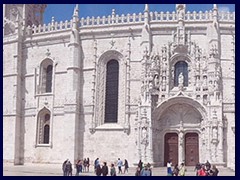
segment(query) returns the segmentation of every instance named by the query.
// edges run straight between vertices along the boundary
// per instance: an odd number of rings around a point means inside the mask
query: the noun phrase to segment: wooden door
[[[165,167],[167,163],[170,159],[171,160],[173,165],[177,164],[178,162],[178,134],[176,133],[168,133],[165,135],[164,152],[164,163]]]
[[[199,149],[198,138],[198,134],[196,133],[187,133],[185,136],[185,164],[188,166],[194,166],[198,163],[199,159]]]

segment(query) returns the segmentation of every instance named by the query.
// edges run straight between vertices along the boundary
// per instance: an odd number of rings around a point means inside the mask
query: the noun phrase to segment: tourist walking
[[[113,163],[111,164],[110,175],[112,176],[116,176],[116,170]]]
[[[104,165],[102,167],[102,174],[103,176],[107,176],[108,174],[108,167],[106,162],[104,162]]]
[[[128,174],[128,169],[129,167],[128,162],[125,158],[124,165],[124,175],[127,171]]]
[[[143,166],[143,164],[141,160],[139,160],[138,167],[140,168],[140,172],[142,170]]]
[[[121,168],[123,164],[122,160],[119,158],[118,159],[117,163],[118,169],[118,174],[120,174],[121,173],[122,175],[122,169]]]

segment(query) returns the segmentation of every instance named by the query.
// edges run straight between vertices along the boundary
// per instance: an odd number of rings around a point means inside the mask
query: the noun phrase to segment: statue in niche
[[[213,139],[217,139],[217,128],[213,128],[212,132],[213,134]]]
[[[182,72],[181,72],[178,77],[178,82],[179,86],[183,86],[184,81],[184,77]]]
[[[181,20],[185,19],[184,18],[184,14],[185,14],[184,10],[184,6],[185,5],[181,4],[179,5],[178,6],[177,10],[178,14],[178,18]]]
[[[166,77],[163,77],[162,87],[162,91],[165,91],[166,89]]]
[[[145,143],[143,144],[147,143],[147,127],[143,127],[142,130],[142,143]]]
[[[203,76],[203,86],[207,86],[207,76]]]
[[[214,91],[219,91],[219,84],[218,80],[215,80],[214,83]]]
[[[157,90],[159,87],[159,76],[160,75],[156,74],[155,73],[153,81],[154,82],[154,86]]]

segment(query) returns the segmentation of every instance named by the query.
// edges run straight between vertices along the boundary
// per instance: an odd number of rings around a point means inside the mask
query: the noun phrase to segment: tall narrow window
[[[49,126],[47,123],[44,127],[44,137],[43,142],[44,144],[48,144],[49,142]]]
[[[52,65],[48,65],[46,72],[46,92],[51,92],[52,90]]]
[[[40,82],[40,93],[47,93],[52,92],[52,87],[53,71],[53,64],[52,60],[48,59],[45,59],[41,64]]]
[[[119,72],[119,65],[117,60],[110,60],[107,64],[106,83],[105,110],[105,123],[113,123],[117,122],[118,116],[118,90]]]
[[[37,144],[49,144],[50,136],[50,111],[48,109],[44,108],[39,112],[38,116],[37,133]]]
[[[174,81],[174,86],[178,86],[179,84],[179,76],[181,72],[183,76],[183,86],[188,86],[188,65],[187,63],[183,61],[180,61],[175,64]]]

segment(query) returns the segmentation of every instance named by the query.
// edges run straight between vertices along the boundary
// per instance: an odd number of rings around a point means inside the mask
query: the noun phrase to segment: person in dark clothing
[[[77,161],[75,167],[76,165],[76,176],[79,176],[80,171],[79,170],[79,166],[80,160]]]
[[[99,165],[99,158],[97,158],[94,162],[94,169],[96,173],[97,166]]]
[[[64,161],[62,165],[63,175],[63,176],[67,176],[66,164],[68,161],[68,159]]]
[[[211,169],[211,165],[207,159],[207,162],[205,164],[206,170],[207,170]]]
[[[143,168],[143,164],[141,160],[140,160],[138,164],[138,167],[140,168],[140,172]]]
[[[104,165],[102,167],[102,172],[103,176],[107,176],[108,174],[108,167],[106,162],[104,162]]]
[[[90,160],[91,159],[87,158],[87,172],[89,172]]]
[[[141,171],[140,168],[141,167],[137,167],[135,174],[135,176],[140,176]]]
[[[129,164],[128,166],[128,162],[125,158],[124,165],[124,175],[126,171],[127,172],[128,172]]]
[[[70,161],[69,160],[66,164],[67,177],[68,176],[72,176],[72,165]]]
[[[177,163],[174,167],[173,172],[172,171],[173,176],[178,176],[179,172],[178,164]]]
[[[213,165],[212,170],[212,176],[218,176],[219,171],[216,167],[216,165]]]
[[[201,168],[201,164],[198,162],[196,165],[194,170],[196,171],[196,176],[198,176],[198,172]]]
[[[83,163],[83,172],[86,172],[87,166],[87,160],[88,159],[84,158]]]
[[[99,163],[96,168],[96,174],[97,176],[101,176],[102,172],[102,169]]]

